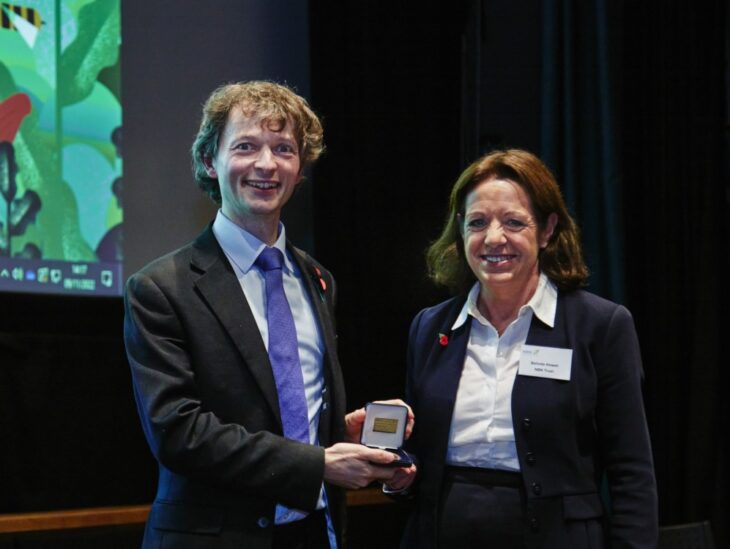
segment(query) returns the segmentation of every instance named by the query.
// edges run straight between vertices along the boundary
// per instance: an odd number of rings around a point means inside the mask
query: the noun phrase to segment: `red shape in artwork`
[[[0,103],[0,142],[12,142],[15,137],[23,118],[31,112],[31,102],[27,94],[21,93],[16,93]]]

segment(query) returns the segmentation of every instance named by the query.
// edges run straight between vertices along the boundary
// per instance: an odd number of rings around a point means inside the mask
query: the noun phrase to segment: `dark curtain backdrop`
[[[437,302],[443,296],[426,278],[423,253],[428,242],[438,235],[451,186],[460,172],[461,34],[466,20],[458,2],[448,6],[398,1],[349,2],[311,4],[312,105],[323,116],[327,151],[314,170],[313,184],[316,257],[335,274],[338,285],[337,319],[339,330],[339,347],[351,408],[370,400],[403,394],[408,325],[420,308]]]
[[[654,443],[661,506],[659,515],[665,524],[710,518],[720,547],[728,547],[730,540],[727,521],[730,516],[728,472],[728,399],[724,392],[730,381],[724,343],[728,303],[728,176],[724,151],[727,91],[726,83],[728,30],[725,0],[625,3],[621,84],[623,102],[621,143],[625,214],[627,297],[637,322],[645,360],[647,406]]]
[[[561,184],[566,201],[582,232],[585,257],[591,273],[590,290],[618,302],[624,302],[624,261],[622,213],[622,182],[618,144],[620,118],[616,106],[616,90],[620,45],[618,31],[621,22],[620,3],[609,0],[545,0],[542,5],[542,74],[541,157],[554,171]]]
[[[582,229],[584,249],[591,272],[590,290],[625,304],[633,311],[642,344],[646,375],[645,392],[660,495],[660,522],[669,524],[710,519],[720,547],[727,546],[728,489],[727,462],[728,407],[720,389],[729,381],[721,344],[728,303],[726,290],[728,250],[725,143],[727,4],[721,1],[685,2],[615,2],[608,0],[547,0],[543,2],[542,153],[545,160],[556,171],[567,200]]]
[[[0,294],[0,301],[0,513],[31,512],[83,507],[149,503],[154,496],[156,484],[156,465],[146,445],[134,404],[129,371],[121,335],[123,310],[121,300],[116,298],[81,299],[67,296],[33,296],[21,294]]]

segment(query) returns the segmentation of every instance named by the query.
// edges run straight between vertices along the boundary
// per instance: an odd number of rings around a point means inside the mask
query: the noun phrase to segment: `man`
[[[323,151],[321,123],[303,99],[286,87],[268,82],[228,84],[214,91],[205,104],[201,125],[192,149],[194,171],[200,187],[221,206],[213,223],[192,243],[151,263],[128,280],[125,298],[125,338],[137,404],[145,434],[159,466],[158,494],[150,512],[143,547],[203,547],[320,548],[341,546],[344,488],[357,488],[404,473],[386,465],[396,458],[392,453],[356,444],[363,419],[361,409],[345,417],[343,380],[337,357],[333,313],[336,284],[328,271],[308,255],[287,243],[280,212],[301,182],[303,169],[314,162]]]

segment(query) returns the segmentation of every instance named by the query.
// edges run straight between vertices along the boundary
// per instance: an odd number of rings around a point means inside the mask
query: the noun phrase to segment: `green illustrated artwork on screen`
[[[121,293],[122,265],[122,109],[120,93],[120,0],[19,0],[14,2],[0,2],[0,291],[116,295]]]

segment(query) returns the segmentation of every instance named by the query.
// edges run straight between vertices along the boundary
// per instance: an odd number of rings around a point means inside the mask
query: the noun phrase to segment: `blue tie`
[[[306,399],[298,350],[298,341],[293,317],[284,291],[282,273],[283,255],[278,248],[265,247],[254,263],[263,271],[265,277],[268,332],[269,343],[268,350],[278,394],[280,413],[285,437],[309,444],[309,425]]]

